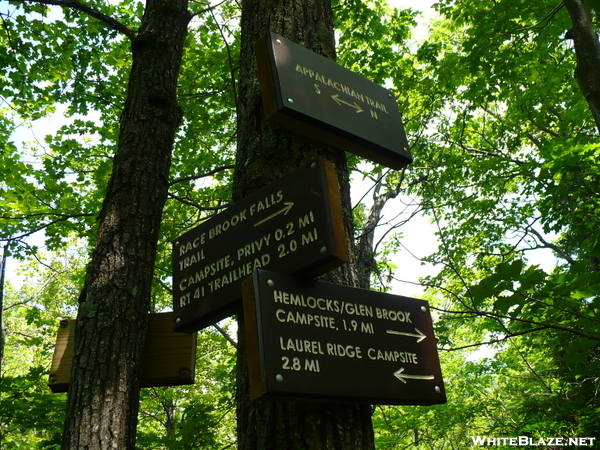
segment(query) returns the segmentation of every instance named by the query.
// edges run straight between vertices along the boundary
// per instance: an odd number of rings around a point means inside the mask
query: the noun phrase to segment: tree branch
[[[6,311],[12,308],[19,306],[25,305],[33,301],[33,298],[30,298],[30,299],[18,302],[2,308],[3,311]]]
[[[208,172],[202,174],[194,175],[189,176],[176,179],[169,183],[169,187],[179,183],[187,181],[191,181],[203,178],[208,177],[217,173],[226,170],[233,169],[236,167],[233,165],[227,165],[218,167]]]
[[[154,276],[154,280],[159,283],[160,286],[164,289],[170,294],[174,293],[173,292],[172,288],[163,281],[157,276]]]
[[[222,0],[222,1],[214,5],[209,6],[193,14],[193,18],[194,17],[207,12],[211,12],[211,11],[224,3],[229,0]],[[205,2],[197,2],[204,5],[208,3]]]
[[[431,309],[450,314],[466,314],[471,315],[475,314],[481,317],[486,317],[494,319],[500,319],[525,323],[548,329],[553,329],[570,333],[595,341],[600,341],[600,336],[596,336],[571,328],[565,327],[565,326],[546,323],[520,318],[493,313],[486,311],[458,311],[448,310],[441,308],[437,308],[432,306]]]
[[[81,213],[83,214],[67,215],[63,215],[58,219],[52,221],[37,228],[33,230],[7,240],[21,240],[24,238],[36,233],[53,225],[60,222],[65,221],[72,218],[79,217],[88,217],[94,215],[90,213]],[[13,218],[3,217],[4,219],[17,220],[17,218]],[[0,238],[0,241],[6,241],[7,239]],[[42,215],[41,213],[37,215]]]
[[[217,324],[213,324],[212,326],[230,343],[233,347],[237,349],[237,342],[221,327]]]
[[[470,348],[499,343],[508,340],[513,337],[519,336],[546,329],[548,327],[538,327],[519,332],[511,333],[507,335],[502,338],[494,339],[487,341],[478,343],[470,344],[458,347],[447,348],[442,350],[450,352],[451,351],[455,351]]]
[[[577,262],[573,258],[557,246],[553,244],[546,241],[540,233],[533,228],[529,226],[526,230],[535,235],[544,246],[554,251],[564,259],[571,265],[575,264]]]
[[[225,45],[228,57],[229,66],[230,70],[230,75],[233,97],[233,99],[237,114],[240,115],[239,107],[239,103],[237,97],[237,93],[235,73],[236,67],[230,46],[223,32],[222,28],[218,22],[216,18],[212,9],[210,12],[213,19],[219,30],[222,39]],[[225,0],[222,2],[218,4],[221,5]]]
[[[511,35],[516,33],[520,33],[525,31],[532,30],[540,31],[547,27],[551,22],[553,18],[560,10],[564,6],[564,2],[560,2],[552,11],[541,20],[537,23],[533,25],[511,30],[500,35]]]
[[[18,3],[38,3],[48,5],[54,5],[78,10],[90,16],[103,22],[111,28],[125,35],[131,40],[135,39],[136,34],[130,29],[115,19],[102,13],[95,9],[76,0],[13,0]]]
[[[199,210],[204,211],[218,211],[229,207],[230,204],[221,205],[212,207],[207,207],[203,206],[198,203],[175,195],[176,194],[169,193],[168,198],[176,200],[184,204],[195,207]]]

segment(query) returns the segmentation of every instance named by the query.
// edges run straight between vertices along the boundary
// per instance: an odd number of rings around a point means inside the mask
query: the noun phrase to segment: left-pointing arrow
[[[254,227],[256,227],[279,215],[279,214],[285,213],[286,216],[294,205],[294,202],[284,202],[285,206],[280,210],[259,221],[254,224]]]
[[[426,380],[430,380],[434,379],[434,375],[426,375],[406,374],[402,372],[404,372],[404,368],[400,368],[398,371],[394,372],[394,376],[404,383],[406,384],[407,383],[406,379]]]
[[[417,343],[419,343],[427,337],[425,334],[415,327],[415,329],[414,327],[416,333],[401,332],[393,330],[387,330],[385,331],[389,334],[405,336],[418,338],[417,339]]]

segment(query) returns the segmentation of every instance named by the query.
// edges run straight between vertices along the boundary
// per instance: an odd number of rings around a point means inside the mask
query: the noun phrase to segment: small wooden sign
[[[144,367],[140,382],[142,387],[187,385],[194,383],[196,352],[196,334],[177,333],[172,330],[173,313],[149,314],[149,325],[144,354]],[[70,380],[75,341],[75,320],[63,320],[60,324],[50,371],[48,384],[53,393],[67,392]]]
[[[330,60],[272,32],[257,42],[256,50],[259,78],[266,118],[295,132],[312,138],[394,169],[401,169],[413,161],[406,135],[394,95],[388,90]]]
[[[400,404],[423,405],[446,403],[446,398],[428,302],[422,300],[299,278],[263,270],[256,270],[252,278],[244,282],[244,305],[251,393],[252,398],[293,399],[378,404]]]
[[[286,273],[305,273],[317,275],[337,267],[347,259],[346,240],[337,178],[333,164],[323,159],[319,158],[266,186],[181,236],[173,244],[173,281],[175,324],[175,331],[193,331],[214,323],[241,310],[241,282],[257,268],[271,268]]]

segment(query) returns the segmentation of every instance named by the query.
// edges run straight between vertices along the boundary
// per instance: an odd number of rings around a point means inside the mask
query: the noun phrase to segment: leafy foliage
[[[417,210],[427,214],[438,229],[439,249],[427,258],[440,272],[424,280],[427,297],[439,312],[436,330],[450,402],[434,407],[377,407],[374,417],[378,448],[468,448],[474,435],[599,436],[600,410],[598,395],[600,298],[599,155],[598,133],[574,75],[577,54],[564,35],[571,25],[567,11],[556,2],[442,0],[435,5],[439,16],[420,43],[410,39],[419,15],[415,11],[390,9],[383,1],[333,1],[338,39],[338,62],[391,89],[397,98],[416,163],[401,173],[370,166],[363,177],[380,183],[379,194],[401,193],[421,201]],[[130,60],[128,40],[82,12],[23,2],[0,2],[0,237],[1,242],[11,242],[11,255],[28,260],[23,287],[7,285],[4,306],[8,340],[0,387],[0,448],[58,448],[64,396],[49,394],[45,384],[57,320],[73,315],[84,266],[111,168]],[[178,91],[185,118],[175,141],[169,199],[164,211],[155,273],[153,311],[170,307],[171,240],[228,205],[236,132],[236,64],[239,49],[238,5],[227,1],[214,10],[195,3]],[[137,447],[147,449],[225,448],[235,444],[232,407],[234,348],[212,328],[199,335],[197,383],[194,387],[147,389],[143,393]],[[401,223],[390,223],[389,239],[374,249],[378,259],[372,281],[375,288],[385,290],[396,270],[391,255],[401,248]],[[86,4],[136,30],[143,12],[142,3],[126,0],[115,2],[91,1]],[[354,210],[358,241],[373,211],[361,204]],[[598,24],[596,3],[586,2]],[[357,157],[350,157],[351,166],[362,169]],[[486,355],[472,350],[481,346],[490,349]],[[33,258],[50,261],[45,269]],[[55,255],[40,252],[42,246]]]

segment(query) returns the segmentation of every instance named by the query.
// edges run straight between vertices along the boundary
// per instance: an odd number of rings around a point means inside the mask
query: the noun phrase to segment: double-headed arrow
[[[280,210],[259,221],[254,224],[254,227],[256,227],[279,215],[283,213],[283,214],[287,215],[291,209],[294,205],[294,202],[284,202],[284,207]]]
[[[406,384],[407,383],[406,379],[428,380],[430,380],[434,379],[434,375],[422,375],[406,374],[402,372],[404,372],[404,368],[400,368],[400,369],[395,372],[394,371],[394,376],[404,383]]]
[[[414,328],[416,333],[401,332],[399,331],[391,330],[387,330],[385,331],[389,334],[405,336],[418,338],[417,339],[417,343],[419,343],[425,339],[426,335],[418,329]]]
[[[350,103],[340,98],[339,99],[339,94],[334,94],[336,95],[331,95],[331,98],[339,105],[344,104],[353,108],[356,110],[356,113],[360,113],[365,111],[355,102],[354,103]]]

